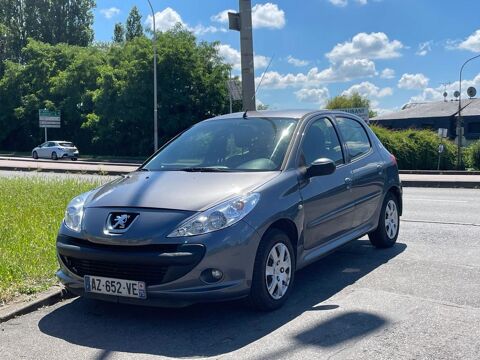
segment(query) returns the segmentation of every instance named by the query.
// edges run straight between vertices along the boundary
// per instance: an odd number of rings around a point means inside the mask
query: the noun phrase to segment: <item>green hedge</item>
[[[478,170],[480,170],[480,140],[478,140],[465,149],[464,154],[465,163],[467,167],[468,168],[472,168]]]
[[[373,124],[372,129],[387,149],[396,156],[400,170],[436,170],[438,162],[438,148],[440,141],[436,133],[428,130],[417,130],[413,129],[403,130],[390,130]],[[442,155],[440,169],[445,170],[455,169],[456,163],[456,146],[452,141],[444,140],[445,149]]]

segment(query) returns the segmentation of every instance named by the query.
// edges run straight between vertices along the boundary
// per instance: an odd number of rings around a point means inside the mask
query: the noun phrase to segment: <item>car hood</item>
[[[202,211],[216,204],[233,196],[251,191],[277,176],[279,172],[212,173],[204,172],[195,173],[179,171],[159,171],[155,172],[133,172],[126,176],[111,182],[99,188],[90,199],[85,207],[120,207],[168,209],[191,211]]]

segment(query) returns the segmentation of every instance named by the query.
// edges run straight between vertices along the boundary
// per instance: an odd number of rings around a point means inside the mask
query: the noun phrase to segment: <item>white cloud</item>
[[[418,51],[417,49],[416,55],[421,56],[426,56],[432,49],[432,41],[429,41],[421,43],[418,46]]]
[[[239,51],[226,44],[218,44],[219,55],[224,58],[225,62],[232,65],[235,70],[241,70],[241,55]],[[269,62],[269,58],[261,55],[255,55],[254,60],[255,68],[258,69],[267,67]]]
[[[458,44],[458,49],[468,50],[472,52],[480,52],[480,29],[478,30],[477,30],[471,35],[466,39]]]
[[[303,60],[292,57],[294,56],[289,55],[287,58],[287,62],[297,67],[302,67],[307,66],[310,62],[306,60]]]
[[[167,31],[171,29],[178,23],[182,24],[183,26],[187,27],[186,23],[184,23],[180,15],[176,11],[169,7],[160,12],[155,12],[155,23],[157,31]],[[153,30],[153,18],[150,14],[144,23],[148,26]]]
[[[201,24],[191,27],[186,23],[183,20],[178,12],[177,13],[173,8],[168,7],[162,11],[155,13],[155,23],[157,31],[162,31],[162,32],[170,30],[177,24],[180,24],[190,31],[191,31],[196,35],[203,35],[209,33],[226,32],[227,29],[215,27],[216,26],[205,26]],[[151,30],[153,30],[153,18],[150,14],[145,21],[146,26],[150,27]]]
[[[343,82],[365,77],[371,77],[377,74],[374,62],[364,59],[349,59],[344,61],[340,64],[336,64],[320,71],[317,67],[311,68],[307,73],[287,74],[281,74],[275,71],[270,71],[266,73],[262,84],[263,87],[275,89],[283,89],[289,87],[314,87],[322,84],[334,82]],[[257,82],[261,78],[256,78]]]
[[[263,4],[256,4],[252,9],[252,25],[254,29],[260,28],[281,29],[285,26],[286,22],[285,16],[285,12],[279,8],[277,4],[269,3]],[[237,12],[236,10],[228,9],[230,10],[225,10],[211,17],[211,20],[217,22],[225,24],[228,23],[228,12]]]
[[[366,81],[359,84],[355,84],[348,89],[342,92],[342,96],[343,95],[351,96],[353,93],[357,93],[370,99],[375,98],[381,98],[387,96],[391,96],[393,93],[393,88],[387,87],[381,89],[375,85],[370,82]]]
[[[329,0],[329,2],[335,6],[342,7],[344,7],[348,5],[348,0]]]
[[[438,101],[443,100],[443,94],[445,90],[448,94],[447,99],[454,99],[453,95],[455,91],[459,90],[459,80],[450,84],[445,87],[441,85],[435,88],[430,87],[423,89],[419,95],[412,97],[410,101],[413,102]],[[472,79],[468,79],[462,80],[462,98],[468,98],[467,91],[468,87],[474,86],[478,91],[480,88],[480,72]]]
[[[252,9],[252,23],[254,28],[263,28],[280,29],[284,27],[286,23],[285,16],[285,12],[279,8],[277,4],[269,3],[264,4],[256,4]]]
[[[416,74],[410,74],[406,73],[404,74],[403,74],[398,83],[398,87],[404,89],[422,89],[427,87],[429,82],[429,79],[424,75],[420,73]]]
[[[304,88],[295,92],[297,99],[301,102],[307,103],[324,104],[330,96],[329,91],[325,86],[321,88]]]
[[[238,11],[232,9],[228,9],[210,17],[211,21],[227,24],[225,23],[228,23],[228,12],[235,13]]]
[[[395,70],[394,70],[390,68],[384,68],[386,69],[382,70],[380,77],[384,79],[391,79],[395,77]]]
[[[387,35],[381,31],[377,33],[359,33],[353,37],[352,41],[348,41],[338,44],[328,53],[326,55],[330,61],[335,62],[348,58],[375,59],[386,59],[395,58],[401,56],[400,51],[404,46],[400,41],[396,40],[390,41]]]
[[[119,14],[121,10],[115,7],[111,7],[109,8],[100,9],[100,13],[104,15],[106,19],[110,19]]]

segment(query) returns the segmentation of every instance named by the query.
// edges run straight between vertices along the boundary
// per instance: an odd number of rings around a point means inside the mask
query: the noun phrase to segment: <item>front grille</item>
[[[123,264],[101,261],[83,259],[79,259],[67,256],[61,256],[64,263],[70,271],[81,277],[88,275],[115,278],[119,279],[143,281],[145,282],[147,286],[161,284],[164,280],[164,278],[169,266],[154,265],[148,264]]]

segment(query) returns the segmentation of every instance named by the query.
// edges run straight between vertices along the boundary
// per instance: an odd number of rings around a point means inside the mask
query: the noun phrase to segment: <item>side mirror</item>
[[[320,176],[329,175],[335,172],[336,168],[336,166],[332,159],[325,158],[321,158],[316,160],[307,168],[307,170],[306,174],[308,178]]]

